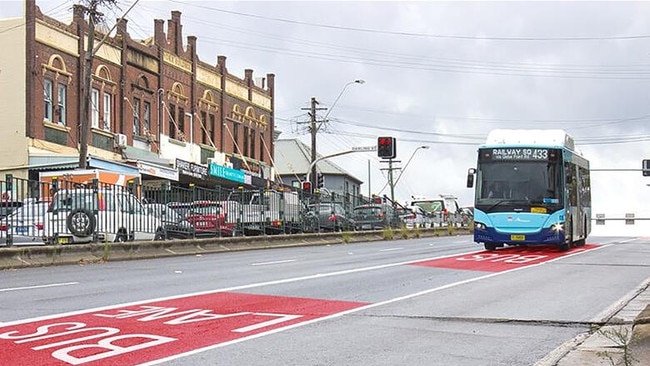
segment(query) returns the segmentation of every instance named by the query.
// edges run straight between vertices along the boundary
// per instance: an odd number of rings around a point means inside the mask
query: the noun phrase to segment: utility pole
[[[84,12],[88,14],[88,28],[87,45],[84,58],[84,80],[82,98],[82,112],[79,130],[79,142],[80,146],[79,165],[79,169],[87,169],[88,144],[88,137],[90,129],[89,117],[90,105],[90,98],[92,66],[94,44],[95,22],[100,19],[102,15],[98,12],[97,7],[99,4],[97,0],[91,0],[88,6],[83,6]]]
[[[112,8],[117,5],[117,0],[85,0],[87,5],[82,7],[84,14],[88,14],[88,20],[87,45],[84,57],[84,65],[82,101],[82,113],[79,125],[79,150],[80,152],[78,169],[87,169],[88,147],[88,139],[90,132],[91,125],[90,120],[90,104],[92,85],[92,64],[94,56],[101,46],[108,38],[111,32],[117,27],[117,23],[106,33],[101,41],[95,47],[95,25],[103,20],[103,14],[97,10],[100,5],[105,5]],[[129,8],[122,17],[123,18],[132,10],[140,0],[136,0]]]
[[[317,179],[316,158],[317,154],[316,147],[316,134],[324,122],[327,122],[327,118],[336,104],[347,88],[349,86],[353,84],[364,84],[365,80],[357,79],[356,80],[346,83],[341,91],[338,95],[321,121],[317,121],[316,110],[327,110],[327,108],[318,108],[317,105],[319,104],[315,97],[312,96],[309,111],[311,119],[310,123],[311,145],[311,157],[310,162],[312,166],[311,171],[307,173],[311,178],[310,182],[313,188],[317,186]],[[307,110],[307,108],[300,108],[303,110]]]
[[[310,129],[311,137],[311,157],[310,162],[312,165],[310,173],[311,176],[310,179],[312,190],[316,185],[316,167],[315,163],[317,154],[316,149],[316,140],[317,131],[316,110],[317,110],[316,106],[318,103],[315,97],[311,97],[311,109],[310,113],[311,117]]]
[[[317,154],[316,147],[316,137],[317,133],[320,128],[320,125],[317,120],[316,110],[324,110],[328,108],[318,108],[317,105],[319,104],[315,97],[312,97],[311,99],[309,111],[310,117],[310,126],[309,128],[311,136],[311,155],[310,157],[311,171],[308,172],[309,180],[314,188],[315,187],[317,178],[316,167]],[[306,108],[301,108],[304,110]]]
[[[388,170],[388,183],[390,187],[390,198],[394,203],[394,191],[395,185],[393,177],[393,171],[395,170],[399,170],[402,168],[398,167],[393,167],[393,163],[401,163],[401,161],[397,160],[395,160],[391,158],[392,159],[385,160],[381,160],[381,162],[388,162],[389,166],[388,168],[383,168],[379,170]]]

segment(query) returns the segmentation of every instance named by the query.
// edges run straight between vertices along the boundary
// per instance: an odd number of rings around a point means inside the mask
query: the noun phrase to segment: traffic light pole
[[[315,167],[318,162],[326,159],[338,156],[356,152],[361,152],[364,150],[345,150],[347,151],[340,152],[325,156],[322,156],[316,159],[311,163],[306,177],[306,181],[311,182],[311,178],[316,176],[315,175]],[[312,175],[312,171],[314,171],[314,175]],[[312,183],[312,187],[314,187],[313,182]]]
[[[393,159],[389,159],[389,179],[390,185],[391,201],[394,202],[394,187],[395,187],[393,179]]]

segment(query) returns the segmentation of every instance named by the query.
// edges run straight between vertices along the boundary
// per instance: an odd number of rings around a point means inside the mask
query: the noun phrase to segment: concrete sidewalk
[[[650,365],[650,277],[637,290],[638,292],[617,311],[611,317],[604,326],[595,329],[589,333],[580,335],[559,347],[542,360],[535,364],[535,366],[608,366],[619,365],[623,366]]]

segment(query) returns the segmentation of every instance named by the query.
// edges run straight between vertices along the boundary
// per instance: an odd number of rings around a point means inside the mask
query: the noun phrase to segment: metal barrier
[[[314,204],[325,203],[340,205],[345,215],[352,217],[354,207],[372,202],[369,197],[336,194],[325,191],[313,194],[289,189],[281,190],[228,188],[215,185],[213,189],[191,185],[181,186],[166,184],[154,186],[134,180],[111,184],[99,182],[97,178],[83,178],[66,173],[45,182],[20,179],[8,175],[0,183],[0,245],[10,246],[17,243],[36,244],[62,244],[221,237],[323,232],[313,208]],[[431,217],[432,227],[467,225],[462,215],[453,213],[446,215],[441,214]],[[404,224],[398,219],[387,221],[395,230]],[[353,226],[338,227],[339,230],[355,230]]]
[[[597,213],[595,218],[592,218],[596,225],[605,225],[607,221],[625,221],[625,225],[634,225],[636,221],[640,220],[643,221],[650,220],[650,217],[636,217],[635,213],[625,213],[623,217],[606,217],[606,215],[601,213]]]

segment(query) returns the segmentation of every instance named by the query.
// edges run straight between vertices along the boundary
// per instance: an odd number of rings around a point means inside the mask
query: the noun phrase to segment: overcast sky
[[[650,156],[650,2],[396,2],[374,1],[352,2],[308,1],[288,2],[266,1],[140,1],[128,15],[128,31],[133,38],[151,37],[154,18],[169,20],[171,10],[181,10],[184,36],[197,35],[199,58],[215,65],[217,55],[226,55],[229,73],[243,78],[245,68],[254,69],[254,77],[276,74],[276,128],[282,132],[280,138],[298,138],[309,145],[310,139],[305,125],[310,98],[314,97],[327,109],[341,96],[331,110],[319,112],[329,120],[318,135],[318,152],[324,156],[359,146],[375,146],[377,136],[396,136],[403,174],[396,187],[396,198],[403,202],[412,195],[435,196],[443,192],[456,195],[462,205],[472,205],[473,191],[465,187],[467,169],[475,166],[476,149],[492,128],[563,128],[574,136],[578,149],[590,160],[592,169],[640,169],[642,159]],[[592,172],[593,213],[623,214],[629,212],[650,216],[650,178],[643,178],[640,171],[596,171]],[[362,193],[375,193],[388,194],[385,167],[373,153],[355,153],[331,160],[364,182]],[[36,1],[44,13],[62,20],[70,19],[73,1]],[[108,27],[129,8],[133,1],[119,1],[119,9],[105,9]],[[2,1],[0,17],[20,15],[21,1]],[[365,84],[349,84],[356,79],[363,79]],[[416,147],[426,145],[431,148],[416,151]]]

